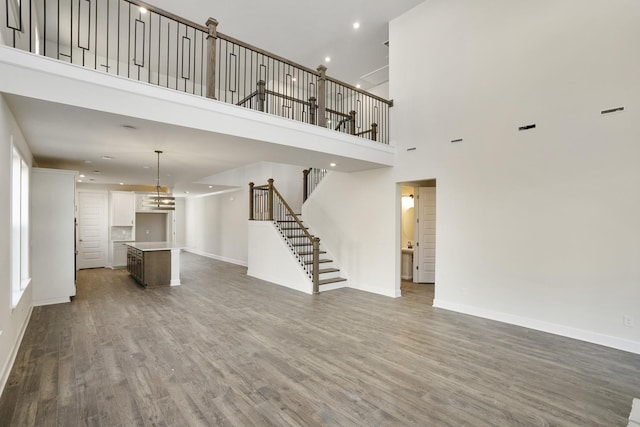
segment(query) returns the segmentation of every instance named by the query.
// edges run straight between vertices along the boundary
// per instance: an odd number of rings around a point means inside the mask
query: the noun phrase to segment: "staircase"
[[[276,226],[280,233],[287,243],[289,247],[307,273],[310,279],[313,280],[314,274],[314,259],[313,242],[309,240],[303,231],[308,229],[297,214],[287,214],[285,219],[275,221]],[[326,250],[319,246],[318,251],[318,285],[323,290],[334,289],[343,285],[336,286],[334,285],[347,280],[339,275],[340,271],[335,262],[327,256]]]
[[[327,251],[321,247],[320,238],[311,234],[308,228],[286,202],[273,184],[273,179],[268,179],[268,185],[256,186],[252,183],[249,184],[250,202],[250,220],[265,221],[272,222],[313,285],[313,293],[338,288],[345,286],[346,279],[340,276],[340,270],[334,261],[328,257]]]

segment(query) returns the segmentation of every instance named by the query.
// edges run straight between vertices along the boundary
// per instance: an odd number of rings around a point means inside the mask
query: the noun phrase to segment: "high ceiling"
[[[215,134],[162,123],[137,119],[14,95],[6,95],[6,99],[28,142],[39,166],[75,170],[87,175],[86,183],[149,185],[155,183],[155,149],[166,150],[161,159],[163,173],[162,184],[172,186],[178,194],[206,193],[225,188],[209,187],[206,177],[240,166],[261,161],[277,161],[311,165],[305,157],[322,155],[293,150],[285,151],[270,144]],[[238,0],[231,2],[196,0],[177,2],[170,0],[152,0],[146,2],[166,11],[201,24],[211,16],[219,21],[218,31],[311,68],[324,63],[328,68],[328,75],[365,89],[385,81],[388,65],[388,22],[424,0],[360,0],[311,2],[307,0]],[[364,163],[354,164],[341,160],[346,171],[362,168]],[[202,146],[210,147],[213,139],[217,148],[204,153]],[[353,26],[355,21],[361,25],[357,30]],[[373,72],[376,76],[363,78]],[[329,164],[329,159],[318,159]],[[324,62],[328,55],[332,61]]]
[[[424,1],[420,0],[295,0],[244,0],[224,1],[194,0],[177,2],[173,0],[149,0],[150,4],[203,25],[209,17],[219,20],[218,31],[311,68],[323,64],[328,67],[328,75],[354,85],[361,84],[363,89],[367,89],[385,80],[384,75],[388,76],[388,48],[384,43],[388,41],[388,22]],[[353,26],[355,22],[361,24],[357,30]],[[331,58],[331,62],[324,62],[327,55]]]

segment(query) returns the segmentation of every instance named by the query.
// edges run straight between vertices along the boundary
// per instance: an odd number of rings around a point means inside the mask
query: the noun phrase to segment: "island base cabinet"
[[[145,287],[170,286],[171,278],[171,253],[169,250],[147,251],[143,251],[129,246],[127,253],[127,269],[130,275],[140,284]]]

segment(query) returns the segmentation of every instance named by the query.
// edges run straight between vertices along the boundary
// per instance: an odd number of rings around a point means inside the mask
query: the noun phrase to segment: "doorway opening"
[[[401,295],[420,299],[432,306],[435,293],[436,277],[435,265],[436,253],[436,179],[400,183],[401,211],[401,228],[400,232],[401,240]]]

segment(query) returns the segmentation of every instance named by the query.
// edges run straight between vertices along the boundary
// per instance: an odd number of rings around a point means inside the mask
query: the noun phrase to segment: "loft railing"
[[[328,171],[325,169],[314,168],[310,168],[303,171],[303,201],[304,203],[326,175]]]
[[[2,35],[6,43],[14,47],[85,67],[173,89],[204,96],[206,87],[206,54],[208,29],[157,8],[153,8],[141,2],[125,0],[32,0],[28,2],[16,0],[2,0],[6,16],[5,30]],[[21,5],[12,9],[14,3]]]
[[[313,293],[319,293],[320,239],[311,235],[297,215],[274,186],[274,179],[269,179],[267,185],[255,186],[253,182],[249,183],[249,220],[273,222],[287,241],[298,260],[313,284]],[[312,248],[310,252],[295,251],[294,247],[307,246]]]
[[[0,0],[5,21],[0,30],[7,45],[89,68],[229,103],[358,136],[385,144],[389,144],[389,111],[393,103],[327,76],[326,67],[308,68],[216,31],[219,22],[212,18],[203,26],[137,0]]]

